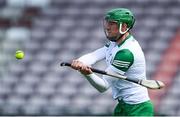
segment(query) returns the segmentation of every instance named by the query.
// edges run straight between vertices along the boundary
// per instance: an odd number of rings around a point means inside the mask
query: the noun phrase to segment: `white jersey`
[[[108,67],[107,67],[106,71],[112,71],[118,74],[125,75],[130,78],[141,79],[146,79],[145,64],[145,58],[142,50],[139,44],[133,37],[133,36],[130,35],[120,44],[118,46],[116,42],[109,42],[106,46],[99,49],[93,52],[79,58],[80,61],[88,65],[91,65],[97,62],[97,61],[105,59]],[[103,78],[104,79],[108,82],[112,90],[112,94],[114,99],[117,99],[122,100],[130,104],[135,104],[147,101],[149,98],[147,88],[141,86],[137,84],[127,81],[119,79],[116,79],[109,76],[104,75]]]

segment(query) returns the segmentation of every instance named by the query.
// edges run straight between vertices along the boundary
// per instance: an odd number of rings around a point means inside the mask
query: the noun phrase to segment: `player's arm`
[[[86,75],[85,76],[87,80],[88,80],[90,84],[100,92],[101,92],[101,93],[106,91],[110,86],[108,82],[103,78],[101,78],[95,74],[93,72],[92,74]]]
[[[85,77],[93,87],[97,89],[99,92],[103,92],[107,90],[109,88],[109,84],[108,83],[105,79],[101,78],[92,72],[89,66],[85,65],[81,62],[76,60],[73,60],[71,64],[71,67],[75,69],[80,71]]]
[[[88,67],[91,65],[105,58],[106,48],[107,50],[108,44],[105,45],[105,46],[91,53],[85,55],[76,60],[73,60],[71,66],[73,68],[80,71],[85,77],[93,87],[97,89],[99,92],[103,92],[107,90],[109,87],[109,86],[108,82],[104,79],[99,77],[93,73],[92,72],[90,68]]]
[[[106,46],[103,47],[98,49],[93,52],[86,54],[77,59],[79,61],[85,64],[90,66],[91,65],[95,64],[96,62],[101,60],[105,58],[106,48],[107,50]]]
[[[88,70],[88,66],[90,66],[98,61],[103,59],[104,57],[105,59],[105,53],[107,52],[105,52],[107,48],[106,46],[105,46],[101,48],[94,51],[94,52],[87,54],[83,56],[78,59],[72,61],[71,66],[73,69],[81,71],[81,73],[86,74],[84,75],[91,74],[92,71],[89,69]]]

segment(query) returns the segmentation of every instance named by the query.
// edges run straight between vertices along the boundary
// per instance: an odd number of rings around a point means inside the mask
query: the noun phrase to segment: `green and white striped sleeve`
[[[115,56],[112,62],[112,66],[119,70],[123,72],[123,73],[127,71],[133,63],[134,62],[134,58],[133,54],[130,50],[126,49],[124,49],[119,51],[118,51]]]

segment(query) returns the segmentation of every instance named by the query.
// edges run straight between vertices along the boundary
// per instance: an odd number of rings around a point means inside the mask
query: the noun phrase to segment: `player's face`
[[[104,24],[102,25],[104,25],[104,29],[107,36],[107,37],[111,37],[109,38],[114,37],[115,37],[119,34],[119,30],[117,22],[113,21],[110,21],[104,20]]]

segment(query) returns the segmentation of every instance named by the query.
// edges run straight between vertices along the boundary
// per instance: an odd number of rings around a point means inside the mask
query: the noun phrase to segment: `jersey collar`
[[[119,47],[128,39],[133,35],[129,34],[119,45],[118,43],[118,47]]]

